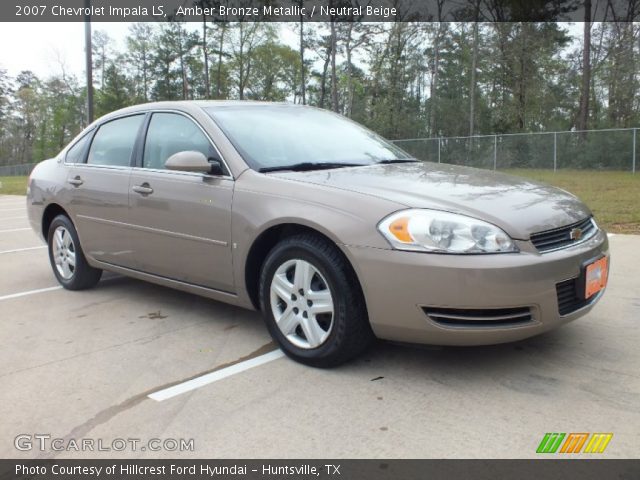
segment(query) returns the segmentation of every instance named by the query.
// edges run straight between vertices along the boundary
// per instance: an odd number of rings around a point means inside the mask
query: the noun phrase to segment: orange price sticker
[[[608,257],[604,257],[590,264],[586,268],[585,293],[585,298],[589,298],[603,289],[607,285],[608,269]]]

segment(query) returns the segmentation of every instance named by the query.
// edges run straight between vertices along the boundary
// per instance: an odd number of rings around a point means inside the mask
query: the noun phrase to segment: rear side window
[[[120,166],[129,166],[136,138],[144,117],[143,115],[135,115],[111,121],[102,125],[94,136],[89,153],[87,163],[95,165]]]
[[[210,160],[220,160],[217,152],[201,129],[191,120],[180,114],[168,113],[154,113],[149,124],[145,143],[143,159],[143,167],[153,169],[164,169],[166,160],[175,153],[186,151],[197,151],[202,153]]]
[[[66,163],[83,163],[86,151],[91,135],[87,134],[70,148],[67,153],[65,159]]]

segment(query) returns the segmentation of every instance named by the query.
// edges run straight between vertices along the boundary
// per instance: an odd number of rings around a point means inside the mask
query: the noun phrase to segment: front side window
[[[164,169],[166,160],[176,153],[186,151],[197,151],[202,153],[210,160],[220,160],[217,152],[203,132],[193,121],[182,115],[171,113],[154,113],[150,121],[146,137],[143,159],[143,167],[153,169]]]
[[[135,115],[114,120],[100,126],[93,139],[87,160],[87,164],[113,166],[129,166],[136,138],[145,115]]]

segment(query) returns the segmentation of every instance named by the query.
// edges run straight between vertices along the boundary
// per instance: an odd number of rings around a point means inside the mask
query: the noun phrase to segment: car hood
[[[383,198],[408,207],[434,209],[463,214],[484,220],[500,227],[513,238],[525,240],[533,233],[568,225],[590,216],[591,212],[578,198],[563,190],[541,183],[501,173],[486,170],[427,162],[419,163],[391,164],[301,172],[282,172],[275,175],[293,180],[329,186]]]

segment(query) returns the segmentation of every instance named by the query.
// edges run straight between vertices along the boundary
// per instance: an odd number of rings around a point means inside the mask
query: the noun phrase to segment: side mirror
[[[220,162],[215,160],[209,161],[203,153],[196,151],[183,151],[172,155],[165,161],[165,168],[169,170],[193,172],[210,173],[216,175],[222,175],[222,168]]]

